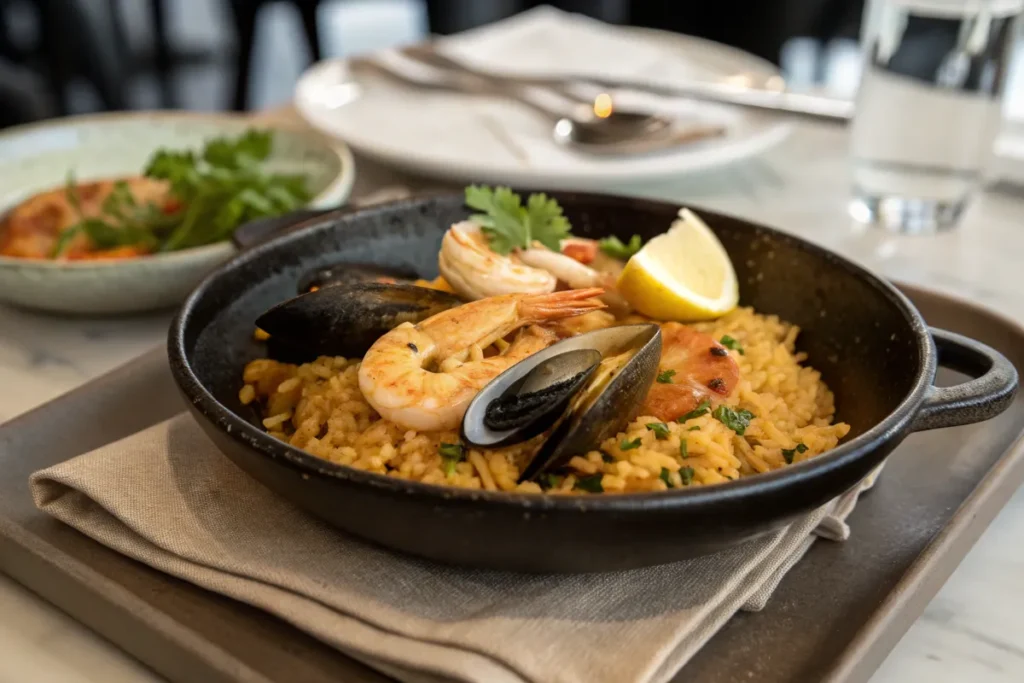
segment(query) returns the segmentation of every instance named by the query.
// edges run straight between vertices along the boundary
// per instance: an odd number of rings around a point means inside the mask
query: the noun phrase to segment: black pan
[[[341,529],[384,546],[434,560],[461,565],[538,572],[566,572],[616,570],[665,563],[717,551],[778,528],[849,489],[880,463],[910,432],[983,421],[1008,407],[1018,386],[1016,370],[1004,357],[981,343],[928,327],[907,299],[883,280],[836,254],[774,229],[708,211],[696,210],[720,237],[737,270],[743,303],[802,326],[799,345],[836,395],[837,419],[851,424],[851,434],[833,451],[785,469],[724,484],[653,494],[564,497],[472,491],[407,482],[325,462],[264,434],[251,411],[238,402],[243,365],[267,351],[252,338],[254,319],[269,307],[295,294],[297,281],[310,269],[341,260],[406,267],[430,278],[437,274],[437,251],[445,228],[468,215],[460,195],[443,195],[312,217],[302,229],[250,248],[206,279],[186,301],[168,336],[171,368],[193,414],[218,447],[242,469],[283,497]],[[680,208],[675,204],[599,195],[555,193],[578,235],[652,238],[668,228]],[[931,383],[940,362],[976,378],[957,386],[941,389]]]

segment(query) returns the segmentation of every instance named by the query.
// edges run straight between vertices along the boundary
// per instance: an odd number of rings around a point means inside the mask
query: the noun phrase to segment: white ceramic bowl
[[[0,216],[33,194],[62,185],[71,170],[79,181],[140,173],[152,153],[159,148],[198,149],[211,137],[234,136],[261,124],[241,115],[176,112],[146,112],[105,114],[66,118],[0,130]],[[108,314],[137,312],[173,306],[180,302],[203,276],[236,253],[229,241],[197,248],[125,260],[63,262],[0,257],[0,302],[53,312],[87,314]],[[356,170],[350,150],[343,144],[307,129],[272,125],[274,140],[268,170],[307,174],[313,197],[308,206],[321,209],[343,203],[351,192]]]

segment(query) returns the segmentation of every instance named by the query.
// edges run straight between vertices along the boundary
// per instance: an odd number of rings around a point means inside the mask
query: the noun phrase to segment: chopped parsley
[[[667,424],[659,422],[647,423],[646,426],[648,430],[653,432],[658,440],[663,440],[668,438],[670,431]]]
[[[659,476],[669,489],[674,488],[674,485],[671,479],[669,469],[662,467]]]
[[[561,241],[570,236],[570,225],[557,201],[542,193],[530,194],[524,207],[520,196],[507,187],[492,188],[479,185],[470,185],[465,190],[465,205],[480,212],[469,217],[479,224],[492,250],[505,256],[515,249],[528,249],[536,241],[551,250],[559,252]]]
[[[680,443],[679,452],[680,456],[684,458],[688,457],[688,443],[684,438]]]
[[[702,427],[696,425],[691,427],[686,430],[690,432],[696,431],[699,431],[701,428]]]
[[[705,399],[700,402],[696,408],[677,419],[677,423],[684,423],[688,420],[703,416],[708,413],[711,405],[710,399]]]
[[[679,470],[679,474],[683,485],[687,486],[691,484],[695,473],[693,467],[684,467]]]
[[[603,491],[602,479],[603,475],[601,473],[578,478],[575,484],[575,489],[586,491],[590,493],[602,493]]]
[[[564,480],[564,476],[552,473],[545,473],[540,475],[539,480],[542,487],[547,490],[560,488]]]
[[[676,374],[676,370],[669,369],[659,373],[656,378],[656,382],[664,384],[672,384],[672,377]]]
[[[638,437],[632,440],[625,439],[620,442],[620,449],[624,451],[632,450],[638,448],[642,442],[641,438]]]
[[[727,348],[737,351],[740,355],[744,355],[745,352],[741,344],[734,338],[728,335],[724,335],[720,340],[720,343]]]
[[[446,475],[451,475],[455,473],[456,465],[464,459],[464,448],[461,444],[441,443],[439,447],[439,453],[442,459],[442,468]]]
[[[808,447],[802,443],[798,443],[793,449],[782,449],[782,454],[787,464],[792,464],[796,453],[803,453],[807,451]]]
[[[732,430],[738,435],[743,435],[750,422],[756,416],[751,412],[744,409],[734,410],[725,405],[721,405],[712,412],[713,417]]]
[[[614,236],[600,239],[598,245],[602,252],[611,257],[625,261],[637,253],[641,249],[642,243],[642,238],[638,235],[634,234],[630,239],[628,243],[623,243],[618,237]]]

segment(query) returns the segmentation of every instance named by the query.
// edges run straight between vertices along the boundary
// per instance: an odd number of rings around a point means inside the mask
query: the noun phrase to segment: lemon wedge
[[[736,274],[726,251],[709,227],[690,210],[683,208],[667,232],[652,239],[630,258],[618,280],[619,292],[635,310],[654,319],[687,322],[717,318],[734,309],[738,303],[738,288]]]

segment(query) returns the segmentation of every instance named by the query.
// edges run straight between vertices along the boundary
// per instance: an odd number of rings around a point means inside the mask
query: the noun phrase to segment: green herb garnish
[[[600,451],[601,457],[604,463],[613,463],[617,460],[611,455],[603,451]]]
[[[670,433],[668,425],[664,423],[656,422],[658,423],[647,423],[645,428],[655,433],[656,439],[661,440],[667,439]]]
[[[578,478],[575,484],[575,489],[582,490],[592,493],[602,493],[603,491],[602,479],[603,475],[601,473]]]
[[[638,448],[642,442],[641,438],[637,437],[636,439],[630,440],[625,439],[620,442],[620,450],[626,451]]]
[[[735,432],[738,435],[743,435],[751,420],[756,416],[746,409],[734,410],[725,405],[721,405],[712,412],[713,417]]]
[[[521,197],[507,187],[497,187],[493,189],[487,186],[471,185],[465,189],[465,205],[482,213],[472,215],[470,219],[479,224],[492,250],[499,254],[508,255],[513,249],[529,249],[535,241],[556,252],[560,251],[560,241],[570,236],[570,225],[557,201],[542,193],[530,195],[524,207]]]
[[[674,485],[671,479],[669,470],[663,467],[661,469],[659,477],[665,483],[668,488],[674,488]]]
[[[705,399],[700,402],[696,408],[677,419],[677,423],[684,423],[688,420],[703,416],[708,413],[711,405],[710,399]]]
[[[456,469],[456,465],[464,459],[464,448],[461,444],[441,443],[438,449],[442,459],[442,468],[446,475],[451,475],[455,473]]]
[[[720,340],[720,342],[723,346],[736,351],[741,355],[745,355],[744,349],[738,341],[729,335],[724,335]]]
[[[679,452],[680,456],[684,458],[688,457],[688,443],[684,438],[680,442]]]
[[[556,489],[560,487],[564,480],[564,476],[551,473],[545,473],[540,475],[539,479],[542,487],[547,490]]]
[[[679,470],[679,474],[683,485],[687,486],[691,484],[695,473],[693,467],[684,467]]]
[[[669,384],[672,383],[672,377],[676,374],[675,370],[668,369],[659,373],[656,378],[657,383]]]
[[[690,427],[687,431],[691,432],[695,431],[699,431],[701,429],[700,426],[695,426],[697,425]]]
[[[798,443],[793,449],[782,449],[782,454],[787,464],[792,464],[796,453],[803,453],[807,451],[808,447],[802,443]]]
[[[624,244],[618,237],[614,236],[603,238],[598,241],[598,245],[601,251],[611,257],[625,261],[637,253],[642,248],[642,241],[639,235],[634,234],[628,243]]]

